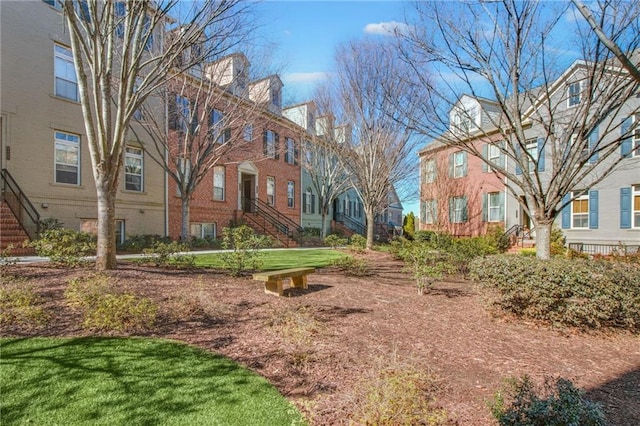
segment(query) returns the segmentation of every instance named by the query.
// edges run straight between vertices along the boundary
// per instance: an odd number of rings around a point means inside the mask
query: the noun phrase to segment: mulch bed
[[[640,337],[624,333],[587,333],[492,317],[485,308],[472,283],[461,278],[440,282],[420,296],[411,277],[402,271],[402,264],[384,253],[373,252],[364,255],[372,267],[372,275],[364,277],[346,276],[337,269],[324,268],[309,277],[309,289],[287,289],[281,298],[265,294],[262,283],[252,280],[250,276],[232,278],[222,273],[203,270],[177,271],[122,263],[117,270],[109,272],[123,289],[152,299],[160,305],[158,326],[144,335],[178,340],[228,356],[268,379],[306,414],[313,425],[348,424],[353,402],[352,393],[358,381],[382,365],[400,361],[428,369],[438,376],[443,385],[436,402],[449,413],[453,423],[464,425],[495,424],[486,405],[505,378],[527,374],[539,383],[547,376],[567,378],[586,391],[589,398],[603,404],[609,423],[615,425],[640,425]],[[81,328],[81,316],[64,303],[65,284],[72,278],[91,274],[87,269],[57,269],[47,264],[15,265],[9,273],[25,277],[36,286],[52,316],[47,326],[39,329],[5,327],[0,330],[1,336],[83,336],[91,333]],[[307,334],[305,338],[286,332],[287,327]],[[293,318],[292,322],[278,326],[278,320],[285,317]],[[312,326],[294,323],[306,319],[314,320]]]

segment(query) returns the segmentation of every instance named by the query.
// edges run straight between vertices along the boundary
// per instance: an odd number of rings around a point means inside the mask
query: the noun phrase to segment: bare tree
[[[302,168],[308,174],[313,188],[318,195],[318,201],[321,217],[321,238],[326,237],[326,221],[331,205],[336,198],[351,187],[351,183],[348,177],[347,171],[339,158],[338,146],[344,134],[345,127],[335,129],[333,125],[333,117],[328,114],[319,119],[322,130],[319,135],[312,137],[303,144],[303,155],[301,161]]]
[[[572,0],[572,2],[603,44],[613,53],[623,66],[633,77],[640,84],[640,71],[637,64],[631,59],[635,56],[637,62],[637,54],[634,55],[635,50],[639,48],[640,38],[632,36],[640,31],[640,3],[631,1],[613,1],[609,0],[589,3],[596,6],[596,14],[580,0]]]
[[[115,248],[115,202],[119,176],[123,162],[123,153],[132,118],[149,95],[165,84],[177,59],[186,50],[205,41],[215,51],[203,53],[204,57],[214,57],[217,52],[226,50],[244,35],[243,21],[250,4],[236,0],[208,1],[185,3],[177,0],[112,2],[63,0],[65,21],[69,31],[94,178],[97,190],[98,218],[97,233],[98,239],[96,269],[111,269],[116,267]],[[181,69],[188,69],[193,63],[184,63]]]
[[[409,110],[412,126],[424,134],[481,158],[483,154],[476,143],[480,139],[488,139],[498,134],[504,142],[495,145],[507,159],[505,166],[491,165],[495,172],[504,177],[509,190],[518,200],[523,193],[526,200],[523,207],[534,222],[538,258],[550,258],[550,231],[555,218],[576,195],[575,188],[586,190],[606,178],[621,163],[620,146],[632,134],[635,124],[627,129],[622,120],[638,112],[638,102],[630,102],[637,92],[638,85],[591,30],[576,26],[576,38],[582,59],[571,66],[561,65],[557,46],[550,45],[550,41],[568,33],[566,20],[562,20],[567,6],[542,2],[504,0],[492,2],[421,3],[416,6],[417,17],[410,32],[403,34],[402,56],[413,69],[416,80],[431,92],[419,115]],[[460,101],[461,91],[479,100],[477,109],[467,109]],[[427,70],[442,77],[439,84],[421,78]]]
[[[375,215],[387,207],[390,192],[415,170],[416,158],[414,150],[418,142],[398,119],[399,111],[396,101],[402,102],[419,95],[411,90],[416,87],[409,85],[403,74],[407,72],[404,65],[387,45],[369,40],[350,42],[338,48],[336,55],[336,77],[330,92],[331,104],[323,110],[335,112],[338,123],[344,123],[353,129],[352,134],[334,145],[338,151],[338,157],[348,172],[350,181],[361,198],[367,222],[367,250],[373,247]]]

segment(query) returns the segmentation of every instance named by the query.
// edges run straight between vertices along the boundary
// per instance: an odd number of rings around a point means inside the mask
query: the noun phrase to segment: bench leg
[[[307,281],[307,277],[308,276],[305,275],[297,277],[292,277],[291,279],[292,287],[307,289],[308,287]]]
[[[282,279],[275,279],[273,280],[269,280],[265,282],[265,293],[269,294],[273,294],[278,296],[282,296],[283,294],[283,283]]]

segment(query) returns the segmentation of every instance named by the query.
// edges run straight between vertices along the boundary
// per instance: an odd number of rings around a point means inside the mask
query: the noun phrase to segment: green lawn
[[[323,267],[331,265],[333,260],[346,256],[345,254],[336,250],[324,249],[306,249],[304,250],[294,249],[282,250],[262,251],[260,259],[262,263],[261,270],[275,270],[302,267]],[[200,255],[196,254],[196,265],[206,267],[219,268],[223,267],[219,254],[215,253],[213,254],[204,254]]]
[[[25,339],[0,339],[0,368],[1,422],[3,426],[18,424],[51,425],[280,425],[304,424],[300,413],[267,381],[230,360],[201,350],[168,340],[132,338],[29,338]]]

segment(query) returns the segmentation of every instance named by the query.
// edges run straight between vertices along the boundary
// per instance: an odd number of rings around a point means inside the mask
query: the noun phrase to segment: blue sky
[[[349,40],[375,34],[382,35],[389,26],[401,25],[404,20],[405,3],[397,1],[276,1],[267,0],[259,4],[263,36],[276,45],[271,55],[276,67],[283,66],[280,74],[284,84],[283,99],[285,104],[293,104],[312,99],[314,86],[328,73],[332,70],[334,53],[336,46]],[[405,214],[411,211],[418,215],[418,202],[402,200]]]

